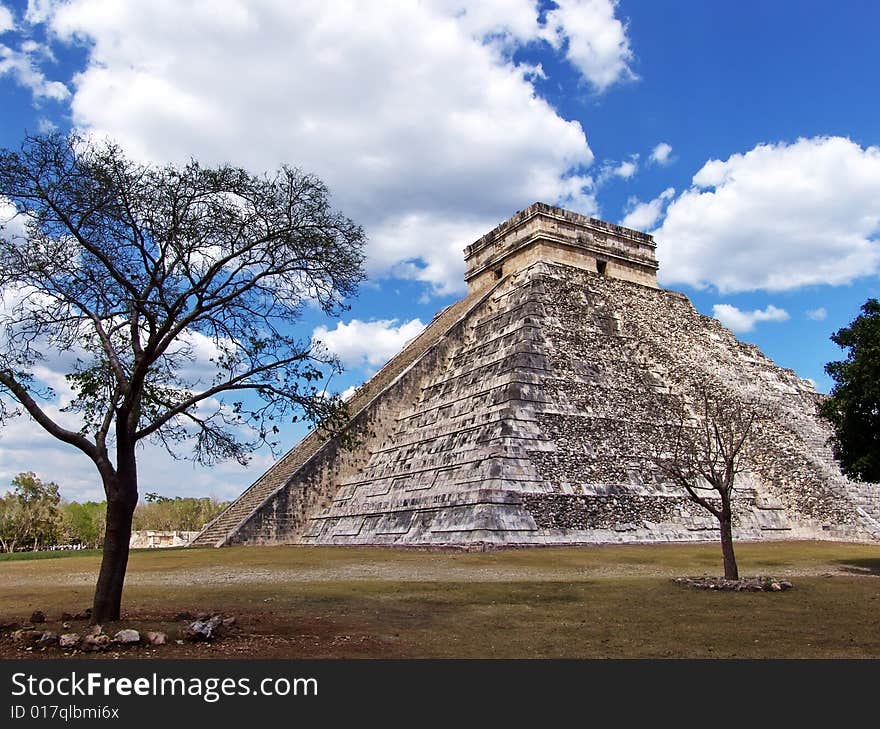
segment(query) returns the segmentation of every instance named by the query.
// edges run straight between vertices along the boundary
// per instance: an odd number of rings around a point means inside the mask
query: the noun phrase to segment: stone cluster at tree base
[[[669,422],[663,406],[675,396],[691,398],[706,384],[737,402],[746,402],[761,415],[744,456],[750,470],[738,478],[734,499],[735,539],[826,539],[870,541],[880,538],[880,488],[844,478],[826,445],[831,431],[816,411],[821,398],[811,384],[738,339],[715,319],[700,314],[683,294],[658,288],[652,237],[538,203],[514,216],[467,249],[469,294],[437,316],[425,330],[348,400],[358,444],[351,450],[315,431],[264,474],[193,541],[204,546],[294,543],[455,547],[630,542],[701,541],[717,538],[718,522],[666,479],[656,465],[656,432]]]
[[[793,588],[793,584],[788,580],[764,576],[745,577],[734,580],[721,577],[682,577],[674,579],[675,583],[684,585],[696,589],[707,590],[747,592],[779,592],[788,590]]]
[[[12,643],[24,651],[58,649],[67,654],[105,652],[113,649],[163,646],[169,642],[169,636],[166,632],[150,630],[138,630],[132,627],[126,627],[116,630],[112,635],[105,632],[102,625],[87,625],[79,633],[73,630],[72,621],[89,619],[91,611],[83,611],[74,615],[68,612],[62,613],[58,620],[61,632],[43,628],[47,620],[44,611],[33,611],[30,623],[0,622],[0,638],[7,634]],[[235,616],[204,612],[195,613],[181,612],[174,619],[183,624],[178,629],[176,643],[193,642],[210,643],[223,637],[236,629],[237,621]]]

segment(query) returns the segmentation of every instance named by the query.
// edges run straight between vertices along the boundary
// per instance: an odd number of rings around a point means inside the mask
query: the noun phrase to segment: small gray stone
[[[86,632],[86,636],[94,636],[101,635],[103,631],[101,624],[95,624],[90,627]]]
[[[75,648],[80,642],[80,636],[76,633],[68,633],[60,635],[58,644],[61,649],[68,649]]]
[[[219,636],[219,630],[222,625],[222,618],[219,616],[214,616],[206,620],[197,620],[191,623],[184,631],[184,639],[192,641],[210,641]]]
[[[41,636],[37,642],[37,645],[41,647],[47,647],[45,646],[55,645],[59,640],[58,634],[52,631],[45,631]]]
[[[16,644],[25,645],[34,645],[41,638],[42,633],[31,628],[23,628],[14,631],[11,635],[12,639]]]
[[[140,635],[137,630],[129,629],[124,629],[117,632],[113,637],[114,642],[122,644],[135,644],[140,642]]]
[[[110,646],[111,640],[108,635],[101,633],[102,634],[90,635],[85,636],[81,643],[81,649],[86,652],[97,652],[106,650]]]
[[[148,631],[145,635],[147,642],[151,645],[165,645],[167,637],[165,633],[161,632]]]

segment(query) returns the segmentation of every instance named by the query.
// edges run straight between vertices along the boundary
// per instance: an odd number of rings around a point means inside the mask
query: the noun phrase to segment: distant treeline
[[[46,549],[61,546],[74,546],[84,548],[99,548],[103,542],[106,508],[106,502],[89,501],[82,503],[61,500],[58,485],[52,482],[43,482],[32,472],[18,474],[11,482],[12,489],[0,498],[0,551],[5,552]],[[198,531],[221,512],[228,504],[209,497],[165,497],[149,492],[135,510],[133,530],[182,531]]]

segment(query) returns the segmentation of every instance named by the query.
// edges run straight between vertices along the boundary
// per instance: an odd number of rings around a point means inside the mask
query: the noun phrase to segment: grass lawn
[[[743,657],[880,657],[880,546],[819,542],[739,543],[740,574],[786,577],[795,589],[780,593],[699,592],[671,582],[674,576],[720,573],[719,545],[634,545],[502,550],[482,553],[426,552],[382,549],[283,547],[137,551],[131,557],[120,626],[165,630],[172,639],[168,646],[118,651],[128,657],[146,656],[358,657]],[[89,605],[100,555],[67,553],[63,558],[0,561],[0,622],[27,620],[32,610],[44,610],[54,631],[61,611],[75,613]],[[237,630],[214,644],[176,644],[173,640],[182,624],[175,613],[205,611],[237,616]],[[25,656],[5,634],[0,639],[0,657]],[[61,655],[51,648],[44,657]]]

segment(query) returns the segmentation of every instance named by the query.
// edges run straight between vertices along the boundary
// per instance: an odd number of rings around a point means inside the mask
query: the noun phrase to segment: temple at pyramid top
[[[654,239],[647,234],[542,203],[536,202],[498,226],[465,249],[466,277],[470,293],[485,289],[506,275],[526,268],[537,261],[557,263],[657,288],[657,264]]]

